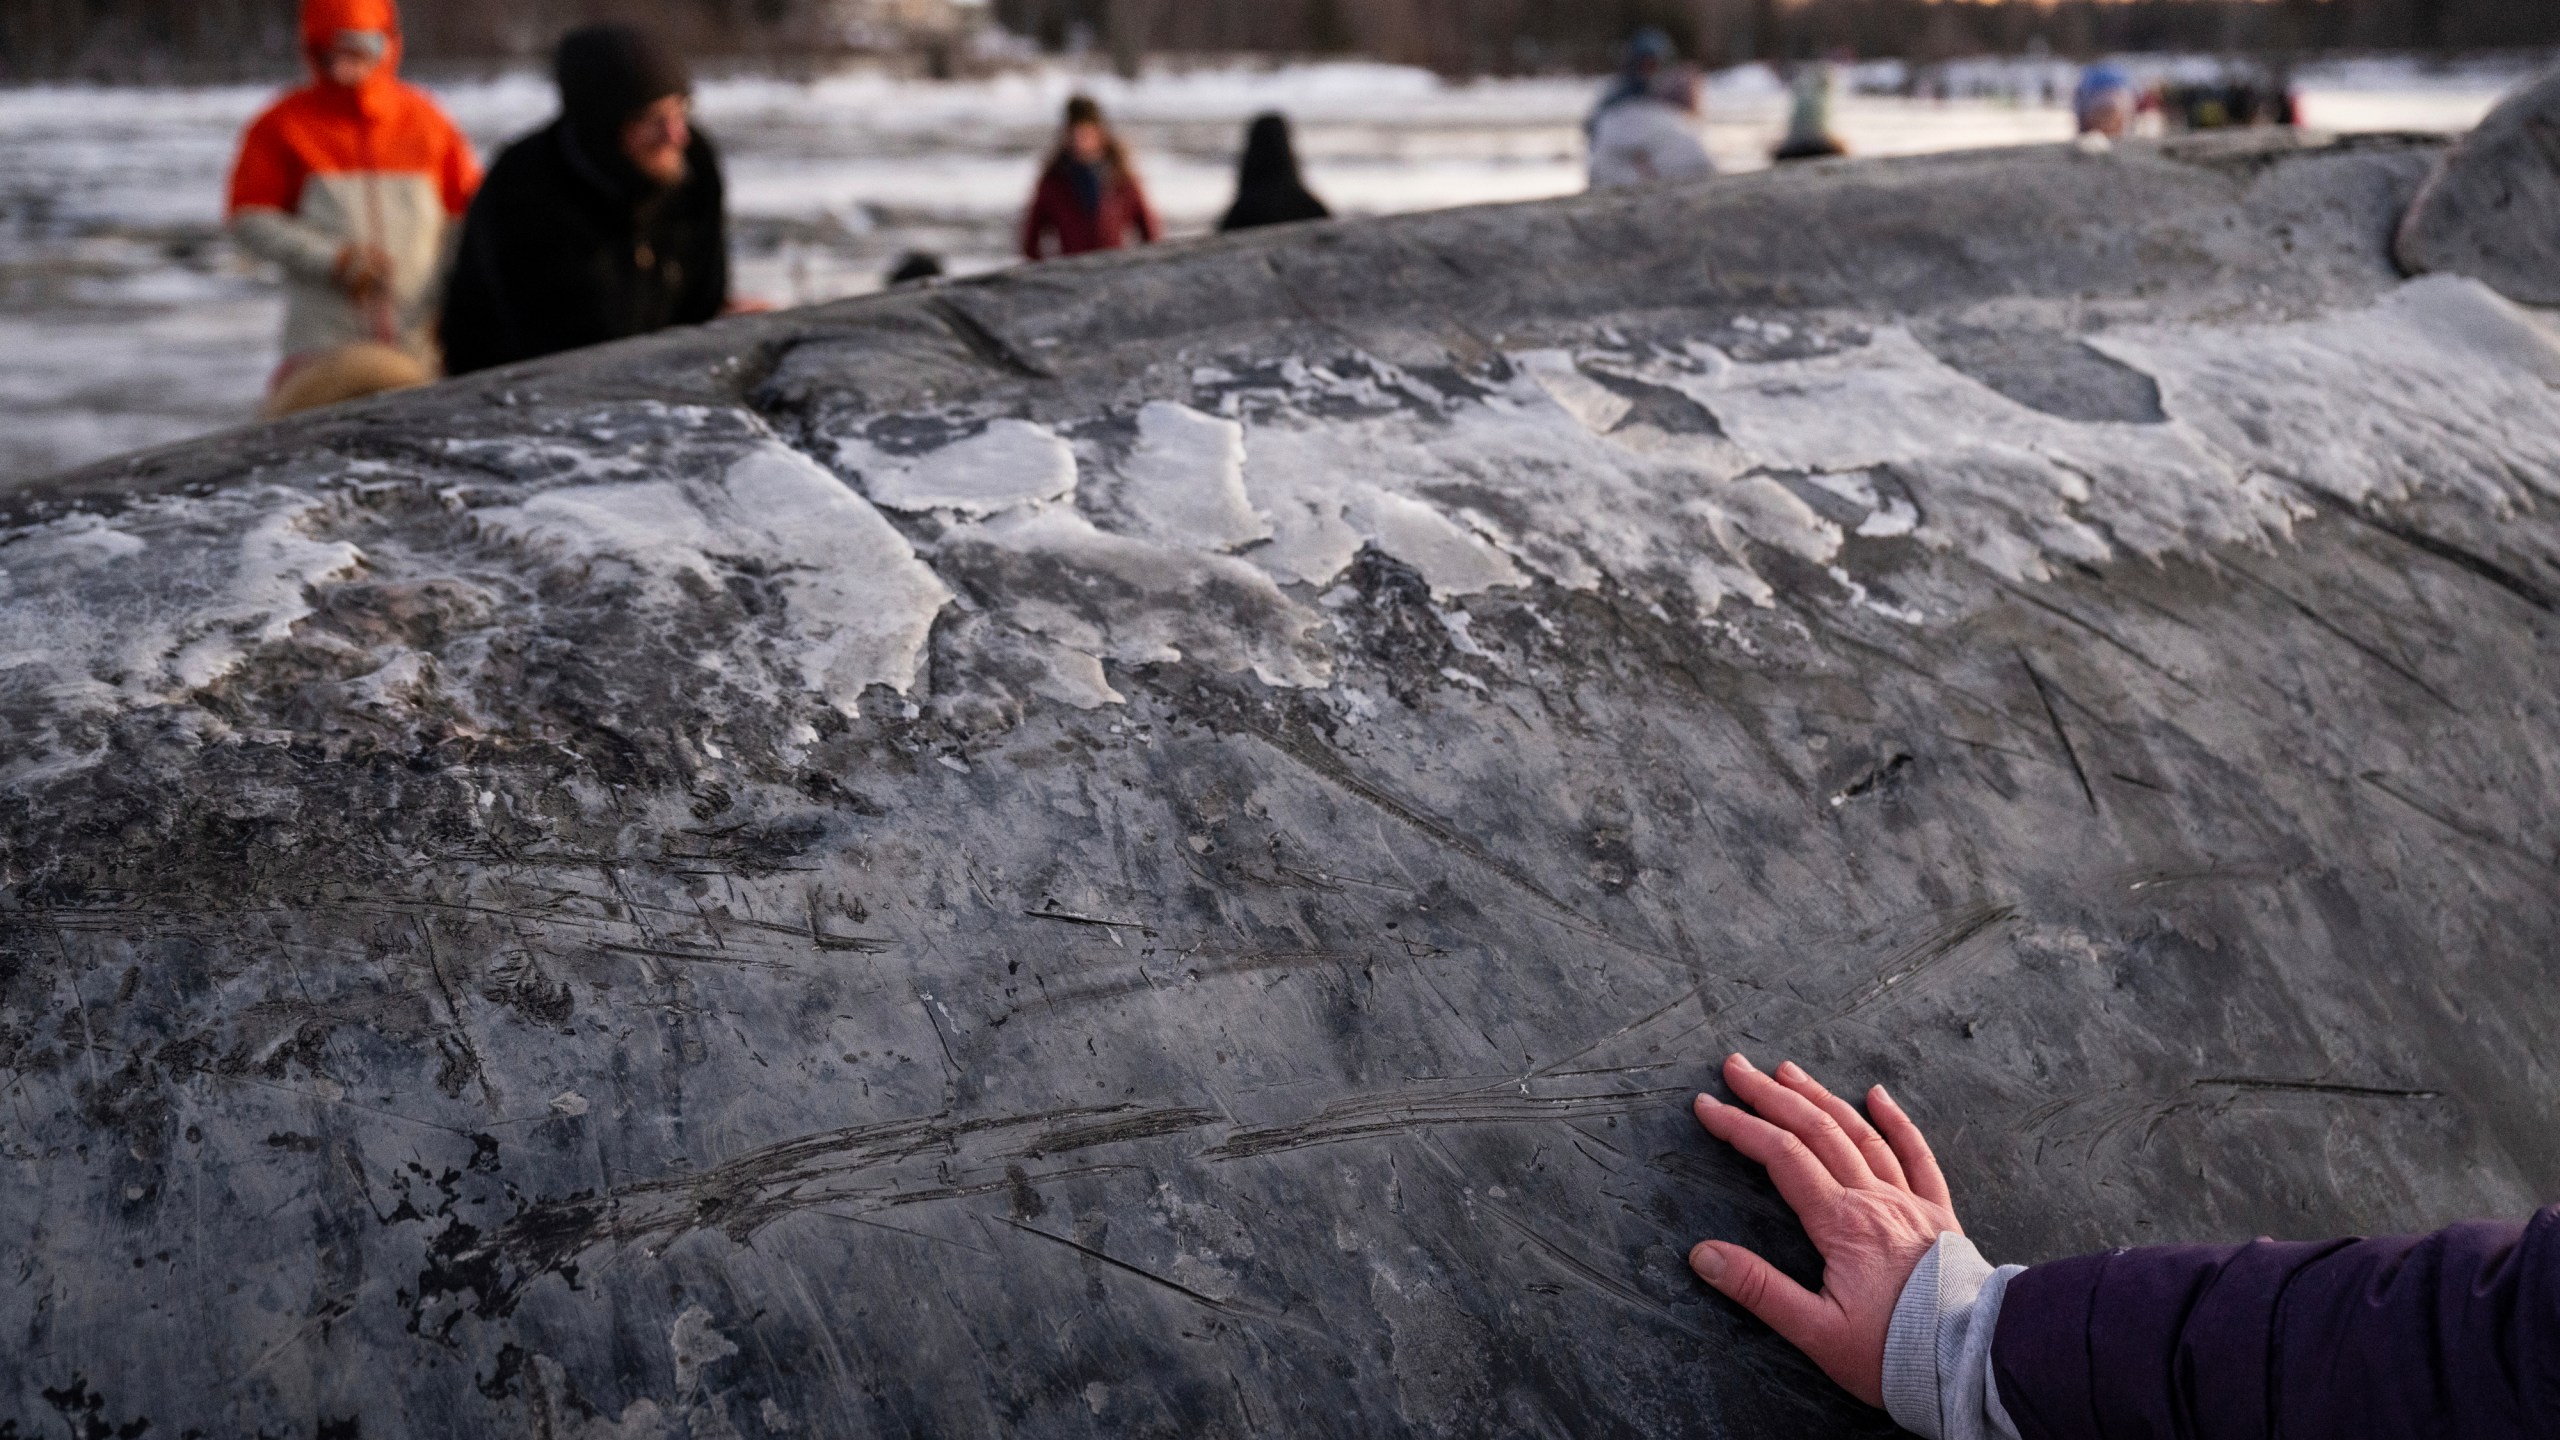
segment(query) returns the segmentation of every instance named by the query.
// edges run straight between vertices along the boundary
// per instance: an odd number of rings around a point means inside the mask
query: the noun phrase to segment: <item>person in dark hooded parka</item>
[[[690,122],[691,78],[682,60],[644,32],[625,25],[595,25],[573,31],[560,42],[555,63],[563,113],[548,126],[511,144],[499,158],[470,208],[444,313],[442,339],[448,372],[460,374],[715,318],[731,305],[723,177],[713,143]]]
[[[1236,200],[1219,224],[1220,231],[1234,231],[1271,225],[1330,218],[1329,208],[1304,185],[1287,120],[1277,113],[1266,113],[1251,122],[1240,167]]]

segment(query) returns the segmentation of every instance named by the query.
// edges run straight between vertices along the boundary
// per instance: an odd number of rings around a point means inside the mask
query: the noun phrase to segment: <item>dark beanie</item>
[[[615,24],[597,24],[573,30],[561,40],[556,54],[555,71],[564,113],[578,131],[599,136],[618,133],[619,127],[648,106],[668,96],[691,93],[692,79],[683,59],[638,27]]]

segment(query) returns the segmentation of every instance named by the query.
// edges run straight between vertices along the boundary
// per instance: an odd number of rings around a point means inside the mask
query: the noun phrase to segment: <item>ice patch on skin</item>
[[[738,1347],[713,1326],[713,1318],[703,1306],[693,1305],[681,1312],[671,1326],[669,1344],[677,1394],[681,1401],[690,1398],[705,1369],[719,1361],[740,1354]]]
[[[876,504],[908,514],[944,510],[978,518],[1029,504],[1061,499],[1074,493],[1077,482],[1076,456],[1067,442],[1046,427],[1015,419],[999,419],[975,436],[911,457],[891,456],[860,440],[838,440],[835,463],[860,477],[863,491]]]
[[[1010,624],[1096,658],[1127,664],[1164,663],[1188,659],[1228,672],[1250,670],[1268,685],[1318,687],[1330,677],[1330,662],[1315,637],[1321,617],[1281,592],[1267,573],[1244,561],[1103,532],[1071,508],[1049,507],[958,527],[943,540],[937,556]]]
[[[1543,350],[1511,355],[1513,364],[1529,375],[1547,395],[1593,433],[1605,435],[1615,429],[1634,410],[1634,402],[1583,373],[1567,351]]]
[[[1420,572],[1436,598],[1445,599],[1526,583],[1527,578],[1501,550],[1436,506],[1358,477],[1366,474],[1388,484],[1436,469],[1422,448],[1405,420],[1388,419],[1313,427],[1257,427],[1247,435],[1245,481],[1253,497],[1271,514],[1273,543],[1250,552],[1249,558],[1283,580],[1322,585],[1345,571],[1364,545],[1371,543]],[[1416,468],[1395,474],[1396,466],[1410,457]]]
[[[179,701],[229,675],[257,646],[285,638],[311,611],[310,588],[361,569],[365,556],[351,543],[314,538],[309,529],[331,507],[328,498],[272,485],[204,497],[175,497],[141,503],[109,522],[88,515],[35,526],[0,544],[0,757],[0,782],[70,769],[103,742],[103,724],[120,711]]]
[[[1272,522],[1254,509],[1244,482],[1244,430],[1235,421],[1209,416],[1183,405],[1157,400],[1144,406],[1138,416],[1139,439],[1121,471],[1113,497],[1114,507],[1126,515],[1132,533],[1167,543],[1207,551],[1226,552],[1273,536]]]
[[[878,511],[809,458],[769,442],[733,461],[717,482],[663,480],[557,488],[516,506],[478,511],[474,517],[486,532],[541,554],[554,563],[616,564],[630,568],[650,602],[672,609],[693,603],[680,576],[717,589],[743,560],[772,578],[783,597],[784,644],[803,684],[842,711],[854,713],[863,689],[879,683],[903,693],[912,687],[934,618],[952,594]]]
[[[2455,491],[2501,516],[2540,499],[2560,498],[2560,440],[2547,421],[2560,396],[2560,341],[2548,322],[2470,279],[2435,275],[2409,282],[2369,309],[2306,322],[2215,330],[2131,327],[2091,338],[2093,347],[2156,378],[2166,412],[2200,432],[2237,464],[2309,485],[2352,502],[2405,499],[2421,487]]]
[[[1767,468],[1826,474],[1892,469],[1919,501],[1914,536],[1936,548],[1957,550],[2013,581],[2048,579],[2053,559],[2096,561],[2114,554],[2114,541],[2146,558],[2213,544],[2262,544],[2290,532],[2291,512],[2273,485],[2221,453],[2193,428],[2176,424],[2074,423],[2019,405],[1940,361],[1905,330],[1878,331],[1867,346],[1802,360],[1760,364],[1708,363],[1692,376],[1667,371],[1660,378],[1710,411],[1741,449]],[[1860,534],[1895,533],[1905,518],[1887,509],[1857,526]],[[2203,332],[2187,332],[2181,343],[2199,343]]]

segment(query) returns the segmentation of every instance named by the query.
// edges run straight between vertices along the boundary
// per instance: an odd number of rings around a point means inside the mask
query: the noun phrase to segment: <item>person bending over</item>
[[[461,374],[712,319],[732,308],[723,179],[716,150],[691,119],[691,78],[683,61],[643,31],[624,25],[595,25],[572,31],[558,45],[555,67],[561,102],[559,118],[504,150],[468,214],[442,331],[448,369]]]
[[[2560,1436],[2560,1205],[2519,1224],[2467,1223],[2417,1237],[2122,1249],[2030,1267],[1991,1267],[1963,1235],[1946,1181],[1918,1127],[1880,1085],[1868,1091],[1866,1115],[1790,1062],[1768,1076],[1734,1054],[1723,1073],[1740,1106],[1698,1095],[1694,1114],[1709,1132],[1764,1167],[1824,1259],[1821,1291],[1807,1291],[1745,1247],[1709,1239],[1689,1254],[1699,1277],[1771,1326],[1854,1395],[1930,1440],[2075,1440],[2140,1436],[2200,1440],[2405,1440],[2410,1437],[2516,1440]]]
[[[1109,127],[1097,102],[1078,95],[1066,107],[1060,139],[1041,175],[1023,225],[1020,250],[1028,261],[1120,248],[1133,238],[1150,244],[1160,238],[1160,226],[1120,139]]]
[[[470,145],[430,98],[397,79],[402,39],[394,0],[304,0],[299,37],[313,80],[260,114],[247,130],[231,177],[227,210],[230,230],[244,251],[283,267],[288,295],[281,364],[271,383],[267,414],[280,415],[431,380],[439,366],[433,327],[456,223],[481,179]]]

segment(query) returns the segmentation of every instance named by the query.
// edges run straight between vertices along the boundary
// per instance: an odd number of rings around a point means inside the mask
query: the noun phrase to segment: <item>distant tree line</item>
[[[2388,50],[2455,52],[2560,46],[2560,0],[2059,0],[2055,3],[1962,3],[1956,0],[1404,0],[992,0],[998,22],[1053,49],[1086,42],[1124,61],[1161,53],[1361,54],[1467,75],[1608,66],[1623,38],[1642,25],[1660,26],[1707,64],[1799,59],[1840,51],[1921,59],[2045,50],[2075,56],[2134,51],[2291,53]]]
[[[1130,69],[1152,54],[1365,55],[1465,75],[1605,67],[1624,36],[1640,25],[1660,25],[1705,63],[1795,59],[1837,51],[1927,59],[2043,48],[2066,55],[2148,50],[2275,53],[2387,50],[2451,52],[2560,46],[2560,4],[2552,0],[2066,0],[1988,4],[1937,0],[1130,0],[990,0],[995,22],[1052,50],[1097,47]],[[285,77],[297,67],[291,48],[296,0],[0,0],[0,81],[57,78],[165,81]],[[537,55],[570,23],[616,15],[642,18],[703,55],[802,66],[847,48],[862,15],[947,7],[951,0],[410,0],[410,49],[425,68],[502,65]]]
[[[295,43],[299,0],[0,0],[0,81],[43,79],[186,81],[289,78],[301,69]],[[422,68],[491,67],[543,55],[561,32],[580,22],[618,18],[640,20],[700,55],[782,63],[845,47],[848,17],[871,7],[860,0],[407,0],[402,9],[408,52]]]

